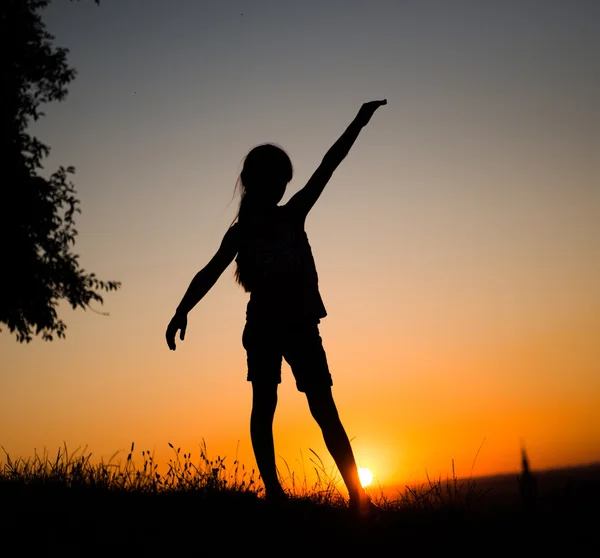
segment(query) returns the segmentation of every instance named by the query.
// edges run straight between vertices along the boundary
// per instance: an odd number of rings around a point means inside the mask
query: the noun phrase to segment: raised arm
[[[178,330],[180,330],[180,339],[184,341],[187,324],[187,314],[206,294],[212,287],[223,272],[233,260],[238,251],[238,239],[237,226],[233,225],[226,233],[218,250],[206,266],[195,275],[190,284],[167,328],[166,339],[170,350],[176,350],[175,338]]]
[[[378,100],[365,103],[361,107],[357,115],[344,132],[328,151],[320,164],[305,186],[290,199],[287,206],[305,216],[310,210],[319,197],[335,170],[346,156],[354,143],[363,127],[367,125],[377,108],[386,104],[388,100]]]

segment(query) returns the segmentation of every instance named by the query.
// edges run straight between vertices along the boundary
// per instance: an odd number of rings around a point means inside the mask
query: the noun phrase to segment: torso
[[[247,309],[247,321],[282,320],[318,320],[327,314],[318,289],[318,277],[314,260],[303,223],[303,219],[296,218],[284,205],[275,209],[272,214],[254,222],[240,223],[240,248],[236,260],[240,265],[241,278],[244,286],[251,294]]]

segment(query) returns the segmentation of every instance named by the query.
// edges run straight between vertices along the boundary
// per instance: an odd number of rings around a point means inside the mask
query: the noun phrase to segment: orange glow
[[[359,468],[358,471],[360,481],[362,486],[364,487],[368,487],[373,481],[373,475],[369,469],[365,468]]]
[[[557,2],[540,20],[557,23],[535,29],[535,41],[515,3],[494,3],[494,10],[444,7],[444,26],[417,2],[350,3],[346,10],[318,8],[319,26],[303,2],[296,17],[289,17],[287,3],[265,3],[256,19],[230,17],[228,3],[190,3],[159,21],[149,9],[143,26],[124,2],[52,3],[50,7],[58,44],[69,48],[79,74],[65,103],[50,107],[31,131],[52,148],[47,173],[60,164],[77,166],[74,183],[82,203],[75,249],[85,269],[122,282],[122,289],[105,297],[104,316],[59,305],[57,310],[68,326],[66,339],[19,346],[4,326],[0,336],[0,443],[13,457],[86,446],[96,459],[125,458],[132,441],[163,465],[174,456],[168,442],[197,457],[203,438],[211,456],[226,456],[226,467],[238,459],[250,471],[255,465],[249,434],[251,387],[246,380],[246,356],[241,342],[247,296],[235,283],[231,266],[190,314],[186,338],[173,353],[166,346],[164,330],[191,279],[213,256],[238,209],[232,195],[243,155],[256,143],[274,141],[289,151],[295,173],[283,203],[302,187],[365,99],[385,97],[390,104],[365,129],[308,216],[306,226],[319,274],[319,288],[329,315],[319,325],[334,383],[333,394],[358,464],[375,472],[374,485],[400,485],[451,472],[452,459],[460,478],[517,471],[523,442],[534,470],[600,460],[600,204],[598,140],[598,32],[584,20],[586,10]],[[274,432],[278,471],[285,481],[316,479],[315,451],[329,472],[334,466],[303,394],[297,391],[289,368],[284,362]]]

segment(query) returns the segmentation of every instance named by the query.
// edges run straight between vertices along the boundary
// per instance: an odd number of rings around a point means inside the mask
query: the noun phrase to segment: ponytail
[[[240,201],[237,214],[233,221],[232,226],[236,223],[245,226],[248,222],[254,207],[259,206],[266,193],[269,186],[287,185],[293,176],[293,169],[290,158],[282,148],[273,144],[263,144],[253,148],[245,157],[242,170],[236,184],[234,193],[239,190],[240,196]],[[235,279],[245,290],[249,291],[247,266],[244,262],[245,255],[242,241],[242,249],[238,253],[236,260]],[[247,230],[242,233],[242,239],[251,235]]]

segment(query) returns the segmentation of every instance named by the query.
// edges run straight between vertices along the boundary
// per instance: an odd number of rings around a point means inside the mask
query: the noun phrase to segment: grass
[[[188,493],[203,494],[225,492],[261,497],[263,490],[260,478],[254,469],[249,471],[235,458],[229,471],[223,457],[209,458],[205,441],[200,446],[198,461],[193,461],[191,453],[181,453],[181,449],[169,444],[174,456],[167,463],[166,471],[162,475],[151,451],[141,450],[142,465],[138,466],[134,457],[135,444],[132,444],[124,462],[116,459],[117,452],[106,462],[92,463],[92,454],[79,448],[70,453],[65,444],[52,459],[46,451],[41,455],[35,453],[33,457],[12,459],[3,447],[5,462],[0,462],[0,486],[14,485],[34,487],[52,486],[57,487],[140,494],[177,494]],[[476,489],[475,481],[459,481],[455,474],[452,460],[452,478],[434,480],[427,476],[427,483],[420,486],[407,486],[405,493],[399,494],[397,499],[386,498],[382,495],[373,496],[377,504],[389,510],[404,508],[438,509],[443,507],[470,508],[483,494]],[[334,507],[345,507],[343,483],[335,467],[328,469],[315,451],[311,450],[310,461],[317,479],[312,485],[308,484],[306,470],[302,479],[298,479],[297,475],[284,460],[287,476],[281,476],[282,485],[292,498],[309,500],[316,504]]]
[[[300,479],[286,463],[282,481],[292,500],[284,507],[275,507],[262,500],[262,484],[256,471],[247,469],[236,458],[229,467],[222,457],[210,458],[204,441],[196,459],[170,444],[173,453],[165,467],[159,467],[152,452],[144,450],[136,454],[134,443],[124,460],[114,455],[106,462],[94,463],[86,449],[70,452],[65,445],[53,458],[46,452],[28,459],[12,458],[5,450],[0,466],[0,526],[3,542],[13,539],[19,544],[36,545],[45,552],[77,553],[82,545],[115,553],[153,554],[167,551],[205,551],[215,543],[224,554],[257,546],[272,549],[306,551],[314,555],[327,555],[341,551],[380,551],[417,549],[421,555],[435,554],[443,550],[458,549],[464,554],[483,550],[481,544],[491,545],[495,550],[502,544],[516,552],[526,543],[539,548],[544,541],[542,533],[559,523],[571,546],[584,538],[572,509],[550,516],[538,512],[534,515],[517,502],[510,508],[494,509],[488,505],[489,491],[481,490],[472,478],[461,480],[456,477],[452,461],[452,474],[445,479],[428,477],[422,485],[407,487],[393,499],[374,495],[374,501],[388,513],[375,522],[357,520],[347,509],[339,476],[335,470],[326,468],[319,456],[311,450],[310,463],[316,474],[316,482],[309,486],[306,473]]]

